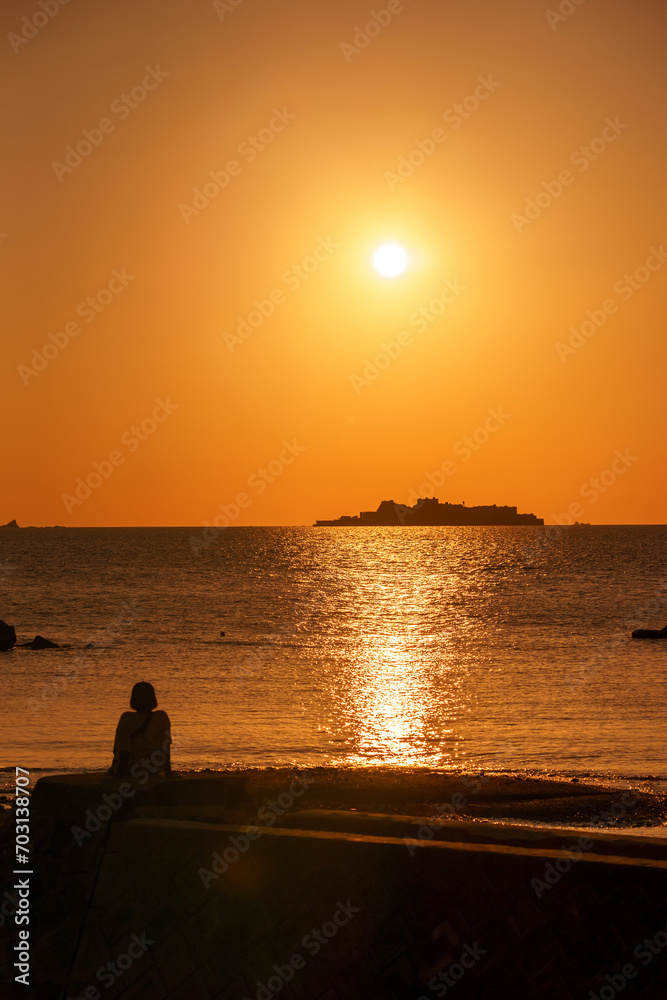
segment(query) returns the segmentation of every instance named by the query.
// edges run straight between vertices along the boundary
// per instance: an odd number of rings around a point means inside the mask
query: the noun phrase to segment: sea
[[[136,681],[151,681],[172,724],[174,768],[183,770],[261,767],[422,768],[667,782],[667,641],[631,639],[634,628],[662,628],[667,622],[667,526],[462,527],[17,528],[0,530],[0,618],[15,626],[19,644],[41,634],[62,648],[0,652],[0,766],[8,777],[18,765],[33,774],[107,769],[111,762],[115,727]]]

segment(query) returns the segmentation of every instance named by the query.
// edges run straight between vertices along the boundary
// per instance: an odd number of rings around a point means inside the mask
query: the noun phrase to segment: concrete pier
[[[100,783],[99,777],[42,779],[34,792],[36,896],[33,903],[33,998],[141,998],[145,1000],[413,1000],[453,997],[457,1000],[611,1000],[615,996],[659,1000],[667,998],[667,847],[664,840],[597,831],[563,830],[407,815],[310,808],[296,800],[298,785],[292,786],[293,807],[281,816],[259,812],[242,780],[230,774],[154,783],[123,794],[118,781]],[[5,940],[17,933],[9,920],[2,929]],[[13,979],[4,948],[2,958],[6,978]]]

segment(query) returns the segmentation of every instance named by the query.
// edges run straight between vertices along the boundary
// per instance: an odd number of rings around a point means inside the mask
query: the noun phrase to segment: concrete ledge
[[[376,1000],[430,1000],[450,994],[457,1000],[588,1000],[632,963],[637,975],[623,986],[623,999],[662,1000],[667,996],[667,951],[656,945],[647,965],[635,953],[645,940],[667,939],[667,843],[663,840],[598,830],[579,831],[465,819],[438,820],[429,809],[443,799],[442,776],[422,775],[411,786],[399,775],[387,775],[379,798],[395,808],[391,813],[326,807],[342,800],[347,786],[353,799],[368,801],[371,776],[365,773],[305,780],[289,794],[291,771],[231,773],[128,784],[104,775],[71,775],[41,780],[32,795],[34,868],[31,938],[34,976],[30,1000],[62,1000],[72,997],[160,1000]],[[12,980],[11,935],[5,935],[0,972]],[[1,843],[5,870],[12,864],[8,824]],[[561,802],[559,783],[550,783],[541,799]],[[422,804],[417,815],[399,808],[413,799]],[[611,790],[594,791],[597,802],[613,802]],[[516,801],[517,781],[508,782],[508,801]],[[575,790],[574,799],[589,802],[590,790]],[[648,803],[648,814],[663,807],[657,797]],[[448,795],[456,786],[452,776],[443,788]],[[541,791],[532,781],[536,801]]]
[[[630,960],[642,973],[641,996],[667,996],[667,963],[657,955],[645,971],[633,955],[633,948],[667,926],[667,874],[658,859],[593,857],[585,853],[561,872],[554,865],[567,854],[539,844],[522,830],[516,847],[516,830],[497,830],[487,844],[457,841],[423,842],[412,852],[402,838],[341,831],[259,828],[251,841],[246,826],[151,819],[117,823],[111,832],[66,995],[79,996],[105,965],[126,949],[133,933],[153,942],[115,985],[115,997],[167,1000],[228,997],[270,1000],[275,996],[313,1000],[439,997],[450,967],[465,968],[454,995],[461,1000],[585,997]],[[305,962],[277,991],[266,985],[277,967],[287,974],[293,955]],[[355,910],[344,925],[331,923],[341,904]],[[326,926],[332,936],[314,950],[312,931]],[[623,996],[639,996],[630,982]],[[467,954],[470,968],[459,962]]]

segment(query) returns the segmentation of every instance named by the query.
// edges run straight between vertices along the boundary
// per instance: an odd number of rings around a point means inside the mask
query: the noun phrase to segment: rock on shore
[[[14,627],[9,625],[3,621],[0,621],[0,651],[6,651],[12,648],[16,642],[16,633]]]

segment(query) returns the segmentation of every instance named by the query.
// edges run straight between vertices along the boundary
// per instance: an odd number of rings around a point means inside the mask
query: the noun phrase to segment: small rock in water
[[[632,632],[632,638],[667,639],[667,626],[661,630],[649,629],[637,629]]]
[[[27,648],[35,650],[38,650],[50,648],[54,648],[58,649],[62,647],[40,635],[36,635],[34,639],[31,642],[22,644],[22,648]]]

